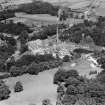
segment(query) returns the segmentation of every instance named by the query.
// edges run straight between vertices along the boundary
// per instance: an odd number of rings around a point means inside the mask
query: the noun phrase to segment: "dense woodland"
[[[54,6],[51,4],[46,2],[38,1],[33,1],[32,3],[24,4],[20,5],[18,9],[17,8],[17,12],[23,12],[31,14],[49,14],[55,16],[57,15],[57,12],[59,8],[60,7]]]
[[[5,33],[13,35],[17,36],[15,35],[20,35],[23,31],[27,31],[28,33],[32,32],[29,28],[29,27],[21,23],[16,23],[18,24],[11,22],[7,23],[0,23],[0,31],[1,33]]]
[[[87,21],[88,20],[84,21],[84,23],[77,24],[72,26],[70,29],[66,30],[62,33],[61,32],[60,38],[63,42],[64,41],[68,40],[76,43],[80,43],[80,42],[82,38],[82,34],[84,33],[85,37],[88,36],[90,36],[93,40],[95,44],[101,46],[105,46],[105,30],[104,32],[105,28],[105,18],[103,17],[99,17],[97,22]]]
[[[15,15],[14,11],[6,10],[2,11],[0,11],[0,21],[5,20],[9,18],[15,17]]]
[[[60,82],[63,83],[61,82],[65,83],[65,86],[66,90],[64,94],[64,96],[62,100],[62,103],[67,105],[104,105],[105,103],[105,79],[104,81],[105,77],[105,70],[104,70],[94,79],[88,79],[85,77],[80,76],[78,72],[75,70],[71,70],[67,71],[63,69],[60,69],[55,75],[54,79],[54,83],[57,84]],[[60,87],[59,86],[57,91],[58,93],[63,90],[62,89],[61,87]]]
[[[10,96],[11,91],[10,91],[8,86],[6,86],[4,81],[0,80],[0,101],[4,100],[9,98]]]
[[[52,25],[44,26],[42,27],[42,31],[41,31],[37,33],[33,34],[32,38],[29,38],[28,34],[33,31],[31,30],[30,29],[30,28],[23,24],[19,23],[16,24],[12,22],[6,24],[4,23],[0,23],[0,32],[3,33],[11,34],[11,37],[5,36],[4,38],[3,34],[0,34],[0,38],[5,41],[6,40],[7,45],[5,46],[0,46],[0,66],[1,64],[0,69],[1,67],[0,71],[5,71],[5,68],[5,64],[4,66],[6,60],[15,52],[16,48],[16,39],[14,39],[14,36],[19,36],[19,40],[21,41],[22,45],[21,53],[23,53],[28,50],[27,46],[25,45],[27,41],[28,40],[32,41],[30,40],[43,39],[41,40],[48,38],[48,36],[52,36],[56,34],[56,25]],[[104,28],[105,18],[101,17],[100,16],[97,23],[94,23],[90,21],[84,21],[84,23],[81,23],[73,26],[69,29],[67,29],[67,26],[62,24],[63,25],[59,25],[59,28],[62,29],[66,29],[63,33],[61,32],[60,38],[63,42],[64,41],[68,40],[73,42],[78,43],[80,42],[82,38],[82,34],[84,33],[86,37],[87,36],[90,35],[95,43],[97,45],[104,46],[105,43],[104,38],[105,40],[104,32]],[[14,62],[14,60],[10,62],[10,66],[7,67],[8,70],[6,70],[7,71],[11,70],[10,69],[11,65],[12,66],[14,66],[18,67],[17,64],[22,66],[18,66],[21,67],[25,65],[27,65],[26,60],[29,64],[31,62],[28,62],[28,58],[33,59],[35,58],[33,57],[27,57],[27,60],[26,57],[24,61],[22,57],[19,61],[16,61],[19,63]],[[80,51],[79,49],[77,52],[77,54],[79,50]],[[43,61],[46,62],[48,61]],[[7,64],[9,65],[9,63]],[[21,61],[23,62],[20,62]],[[9,69],[8,68],[9,67]]]

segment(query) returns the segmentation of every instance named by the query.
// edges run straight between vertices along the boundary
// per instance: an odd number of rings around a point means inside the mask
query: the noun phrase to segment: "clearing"
[[[47,14],[28,14],[21,12],[19,13],[15,13],[15,17],[7,19],[9,20],[13,20],[15,23],[20,22],[21,22],[29,26],[31,26],[41,24],[45,25],[52,24],[57,24],[57,20],[58,20],[56,16],[52,16]],[[68,19],[67,20],[65,23],[73,24],[76,23],[80,23],[84,21],[81,19],[76,19],[70,18]]]
[[[21,76],[13,78],[8,78],[10,79],[5,80],[7,85],[9,86],[12,92],[10,98],[8,100],[2,101],[1,100],[0,105],[27,105],[32,104],[41,105],[41,101],[46,98],[49,98],[51,101],[53,105],[55,105],[57,93],[56,92],[57,86],[53,84],[53,79],[54,75],[57,70],[58,69],[55,69],[47,71],[41,73],[38,75],[30,75],[28,74]],[[13,88],[15,84],[17,81],[21,81],[23,85],[24,89],[23,91],[19,93],[15,93],[13,92],[14,90]]]
[[[78,71],[80,75],[85,76],[88,78],[93,78],[97,75],[96,74],[92,75],[89,75],[90,71],[97,71],[97,73],[101,72],[103,70],[101,68],[95,65],[92,61],[87,59],[86,57],[82,56],[81,58],[77,60],[72,62],[73,63],[68,63],[64,64],[63,68],[66,70],[68,70],[73,69]]]

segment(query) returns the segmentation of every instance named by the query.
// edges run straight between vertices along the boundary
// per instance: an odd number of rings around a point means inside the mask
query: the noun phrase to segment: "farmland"
[[[7,19],[9,20],[13,20],[15,23],[20,22],[21,22],[27,25],[32,26],[32,24],[38,25],[39,24],[45,25],[52,24],[57,24],[57,20],[58,20],[56,16],[52,16],[47,14],[32,14],[20,13],[16,13],[14,18]],[[67,19],[66,23],[72,24],[75,23],[80,23],[84,21],[80,19],[76,19],[70,18],[71,19]]]

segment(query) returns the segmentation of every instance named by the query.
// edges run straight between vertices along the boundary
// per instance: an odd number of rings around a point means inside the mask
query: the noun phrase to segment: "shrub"
[[[64,82],[70,77],[72,77],[77,78],[79,75],[77,71],[75,70],[71,70],[67,71],[61,68],[55,73],[54,80],[54,84],[57,84],[59,82]]]
[[[16,82],[16,85],[14,87],[14,92],[19,92],[23,91],[23,87],[21,82],[20,81]]]
[[[1,11],[0,14],[0,21],[3,20],[7,20],[5,19],[11,18],[15,16],[15,13],[11,11],[7,10],[5,11]]]
[[[105,37],[104,34],[105,34],[104,30],[105,18],[103,19],[101,18],[97,21],[99,22],[95,22],[87,21],[88,22],[85,21],[84,23],[80,23],[72,26],[72,27],[68,29],[63,31],[60,36],[60,38],[63,42],[64,41],[68,40],[76,43],[80,43],[82,38],[82,35],[84,32],[85,36],[90,36],[93,40],[93,42],[97,45],[101,46],[105,46],[105,40],[104,42]]]
[[[78,94],[84,94],[85,92],[85,87],[83,82],[81,85],[80,83],[77,87],[78,91]]]
[[[47,62],[41,62],[40,64],[39,62],[40,71],[42,71],[50,69],[49,63]]]
[[[51,37],[55,35],[56,33],[56,29],[57,25],[55,24],[51,25],[49,25],[41,27],[41,30],[38,32],[33,34],[33,36],[29,39],[31,40],[35,40],[39,39],[43,40],[49,38],[47,37]],[[53,43],[49,43],[49,46],[53,45],[51,44]]]
[[[47,62],[49,63],[49,67],[51,68],[55,68],[61,66],[63,62],[61,60],[57,61],[59,60],[55,60]]]
[[[37,75],[41,70],[39,64],[37,64],[34,62],[28,66],[26,71],[28,71],[26,72],[33,75]]]
[[[62,65],[63,63],[63,61],[59,59],[54,61],[56,66],[57,67]]]
[[[38,63],[42,62],[46,62],[55,60],[55,58],[50,54],[47,54],[43,55],[25,55],[21,57],[22,58],[18,60],[15,64],[17,67],[21,67],[25,65],[27,65],[27,66],[31,64],[33,62],[40,64]]]
[[[102,73],[97,76],[97,80],[101,82],[101,83],[105,83],[105,74],[104,73],[102,74]]]
[[[9,73],[5,73],[7,74],[0,75],[0,79],[5,79],[10,77],[10,74]]]
[[[91,71],[90,70],[89,75],[92,75],[97,74],[97,70],[93,71]]]
[[[86,54],[91,53],[93,52],[86,49],[78,48],[73,51],[75,53],[79,53],[79,54],[83,53]]]
[[[104,89],[105,91],[105,86],[101,83],[92,81],[88,83],[85,85],[85,92],[87,93],[92,97],[101,97],[101,99],[104,95],[105,97]]]
[[[9,71],[10,75],[16,77],[14,76],[19,76],[25,73],[30,73],[28,74],[36,75],[40,72],[42,72],[42,71],[51,69],[57,67],[63,63],[59,60],[59,61],[52,57],[52,55],[48,54],[44,55],[35,55],[37,56],[31,55],[26,55],[24,56],[12,65],[15,65],[11,67]]]
[[[49,66],[50,68],[54,68],[57,67],[55,61],[49,61]]]
[[[55,73],[54,77],[54,81],[53,79],[54,84],[58,84],[58,82],[64,82],[66,78],[66,74],[65,70],[61,69],[60,69]]]
[[[11,92],[10,91],[8,85],[7,87],[3,81],[0,81],[0,101],[6,99],[8,99]]]
[[[10,75],[14,77],[22,75],[24,72],[21,67],[18,67],[12,66],[9,72],[10,72]]]
[[[0,60],[0,72],[5,72],[5,68],[4,61],[2,61],[1,57]]]
[[[52,105],[51,102],[51,100],[49,99],[45,99],[43,100],[42,101],[42,105]]]
[[[65,62],[69,62],[70,59],[68,55],[65,55],[63,58],[64,63]]]
[[[97,105],[95,104],[100,105],[98,104],[103,105],[105,105],[102,103],[105,103],[105,77],[104,72],[105,74],[105,70],[97,76],[98,77],[94,79],[90,79],[84,78],[80,76],[79,76],[77,72],[73,70],[73,72],[69,71],[66,71],[62,70],[64,71],[60,74],[60,70],[58,72],[57,70],[57,75],[55,79],[56,80],[55,83],[60,82],[58,81],[62,82],[62,79],[64,83],[65,81],[66,92],[64,94],[63,101],[62,99],[63,104],[68,105],[74,105],[77,100],[81,100],[88,105]],[[58,88],[58,90],[62,90],[62,88]],[[60,75],[59,77],[59,73]]]
[[[29,34],[31,31],[28,26],[25,25],[21,23],[16,23],[18,24],[14,23],[10,23],[4,24],[6,23],[0,23],[0,32],[14,35],[20,35],[21,33],[22,32],[26,30],[26,32],[27,30]],[[15,30],[14,31],[14,29],[15,29]]]
[[[77,70],[72,69],[66,72],[67,75],[67,78],[72,77],[77,78],[79,76],[79,72],[78,74]]]
[[[28,51],[28,46],[27,45],[23,45],[20,50],[21,54],[27,51]]]
[[[76,86],[81,83],[80,82],[80,81],[73,77],[70,77],[66,80],[65,85],[67,87],[70,85]]]
[[[102,57],[97,60],[97,61],[100,66],[101,64],[101,68],[105,69],[105,58],[102,58]]]
[[[31,14],[44,14],[57,15],[58,7],[56,6],[51,5],[50,3],[39,1],[33,1],[32,3],[24,4],[20,5],[18,9],[16,10],[19,12],[23,12]]]
[[[66,105],[74,105],[77,99],[76,100],[76,96],[72,95],[68,95],[66,94],[63,99],[62,102],[63,103]]]

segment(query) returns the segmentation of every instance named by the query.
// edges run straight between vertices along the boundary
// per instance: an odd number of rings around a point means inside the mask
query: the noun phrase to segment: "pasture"
[[[20,13],[16,13],[14,18],[7,19],[9,20],[13,20],[15,24],[16,23],[21,22],[27,25],[32,27],[34,25],[41,25],[39,24],[43,25],[46,25],[51,24],[49,25],[53,24],[57,24],[58,22],[58,18],[56,16],[52,16],[47,14],[32,14]],[[80,19],[76,19],[70,18],[68,19],[66,19],[68,20],[64,22],[67,24],[69,24],[80,23],[84,21]]]
[[[70,63],[65,63],[63,67],[65,70],[69,70],[74,69],[72,70],[77,70],[80,75],[85,76],[88,78],[93,78],[97,75],[89,75],[90,71],[94,71],[101,72],[102,69],[99,67],[98,67],[91,62],[93,61],[90,61],[86,58],[80,57],[82,58],[80,58],[77,60],[73,61]]]
[[[34,75],[24,74],[26,75],[10,78],[9,78],[5,80],[7,85],[9,86],[11,91],[12,91],[10,98],[7,100],[3,100],[5,101],[0,102],[0,105],[2,104],[5,105],[28,105],[32,104],[41,105],[41,101],[44,99],[49,98],[51,101],[53,105],[55,105],[57,93],[56,92],[57,86],[53,84],[53,79],[54,75],[57,70],[58,69],[54,69],[52,70],[51,70],[39,73],[39,75]],[[22,92],[18,93],[14,93],[14,86],[17,81],[21,81],[23,85],[24,90]]]

